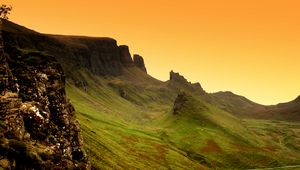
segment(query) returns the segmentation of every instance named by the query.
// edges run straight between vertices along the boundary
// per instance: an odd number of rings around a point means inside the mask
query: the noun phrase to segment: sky
[[[111,37],[117,40],[119,45],[124,44],[128,45],[132,54],[139,54],[144,57],[148,73],[154,77],[164,81],[168,79],[170,70],[179,72],[192,82],[200,82],[202,86],[207,92],[230,91],[248,98],[258,103],[270,105],[289,101],[295,99],[300,93],[300,0],[251,0],[247,1],[235,0],[96,0],[1,0],[0,3],[13,5],[13,9],[10,20],[39,32],[45,33],[75,35],[83,35],[101,37]]]

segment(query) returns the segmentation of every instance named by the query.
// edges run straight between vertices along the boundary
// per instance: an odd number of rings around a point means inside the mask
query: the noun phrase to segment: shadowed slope
[[[288,124],[281,123],[263,122],[258,123],[254,121],[247,121],[238,119],[231,114],[220,109],[206,102],[202,97],[196,96],[183,92],[178,95],[174,104],[173,110],[166,115],[161,120],[157,122],[157,125],[164,127],[164,138],[175,145],[179,149],[184,150],[189,158],[206,165],[210,167],[231,168],[244,169],[258,167],[271,167],[286,164],[286,160],[289,164],[298,163],[299,155],[296,150],[290,150],[290,143],[282,143],[275,140],[280,137],[280,140],[286,140],[286,138],[296,143],[300,141],[298,134],[292,133],[293,137],[290,136],[291,131],[297,129],[299,124],[288,127]],[[277,132],[273,130],[279,127],[283,130]],[[287,153],[295,155],[292,157],[286,157]],[[271,132],[273,136],[268,136]]]
[[[290,102],[277,104],[277,105],[266,106],[255,103],[242,96],[237,95],[231,92],[217,92],[219,93],[214,93],[210,94],[209,102],[216,105],[220,108],[225,110],[233,114],[238,117],[243,118],[247,118],[270,119],[279,120],[294,121],[300,121],[300,106],[299,97],[294,100]]]

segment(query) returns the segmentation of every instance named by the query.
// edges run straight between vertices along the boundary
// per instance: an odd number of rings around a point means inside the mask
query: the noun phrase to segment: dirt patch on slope
[[[206,153],[218,153],[223,152],[222,148],[213,140],[208,140],[205,147],[201,148],[201,150],[199,151]]]

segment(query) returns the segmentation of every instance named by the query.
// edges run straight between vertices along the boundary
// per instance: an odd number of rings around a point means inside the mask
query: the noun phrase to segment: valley
[[[79,121],[84,141],[83,147],[94,169],[234,169],[251,169],[285,167],[296,168],[300,163],[300,106],[299,97],[293,101],[272,106],[266,106],[255,103],[243,97],[230,92],[207,93],[202,87],[200,83],[192,83],[176,72],[170,70],[170,79],[166,81],[160,81],[147,74],[146,65],[142,57],[137,54],[132,57],[128,47],[123,45],[118,45],[116,40],[109,38],[104,38],[42,34],[5,20],[3,30],[3,38],[7,49],[16,49],[22,52],[19,56],[27,62],[40,62],[35,57],[53,56],[61,65],[64,71],[61,79],[67,82],[62,88],[66,89],[67,102],[74,106],[76,119]],[[17,60],[18,56],[11,53],[7,63],[13,65]]]
[[[298,165],[300,158],[299,152],[300,132],[300,123],[296,122],[292,123],[283,121],[273,120],[241,119],[237,118],[226,112],[212,105],[205,102],[201,97],[190,94],[184,94],[183,98],[187,97],[187,99],[178,99],[188,102],[184,102],[175,116],[173,112],[173,102],[165,101],[159,101],[167,104],[155,107],[151,107],[136,105],[129,109],[123,106],[127,101],[122,98],[109,87],[104,85],[88,92],[70,85],[67,88],[68,94],[78,113],[78,117],[80,121],[85,137],[87,151],[92,155],[95,155],[95,166],[117,169],[122,169],[126,167],[141,169],[148,167],[152,169],[233,169],[247,169],[259,167],[277,167],[281,165]],[[128,95],[137,96],[144,96],[147,92],[143,94],[131,94],[135,91],[131,91]],[[99,143],[94,139],[102,138],[101,143]],[[104,162],[99,162],[97,158],[102,158]],[[98,99],[102,97],[109,101]],[[101,80],[102,83],[108,80]]]

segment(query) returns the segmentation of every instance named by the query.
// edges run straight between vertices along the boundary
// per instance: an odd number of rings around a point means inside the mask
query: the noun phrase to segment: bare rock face
[[[187,79],[186,79],[181,75],[178,73],[173,72],[173,70],[171,70],[170,75],[170,81],[176,81],[182,83],[187,83],[188,82]]]
[[[201,86],[200,83],[194,83],[188,82],[186,78],[178,73],[173,72],[173,69],[170,73],[170,76],[169,85],[173,87],[173,88],[177,88],[180,92],[180,90],[184,90],[191,91],[197,93],[201,95],[206,95],[206,93]]]
[[[80,134],[80,127],[74,116],[75,110],[66,97],[65,90],[65,78],[63,70],[61,66],[54,57],[39,52],[22,50],[10,46],[5,43],[5,51],[1,45],[0,51],[0,147],[0,167],[11,169],[89,169],[90,167],[86,156],[82,148],[83,140]]]
[[[129,51],[129,47],[125,45],[120,45],[119,48],[120,53],[120,57],[121,63],[125,66],[132,66],[133,64],[132,58],[130,53]]]
[[[146,72],[146,70],[142,57],[136,57],[135,62],[133,60],[129,50],[128,46],[124,45],[119,46],[116,40],[108,37],[96,37],[74,36],[55,35],[43,34],[34,31],[9,21],[3,21],[3,38],[10,45],[19,49],[29,49],[32,51],[40,51],[55,57],[55,58],[61,65],[64,71],[65,76],[68,82],[77,86],[78,87],[88,91],[89,87],[85,76],[83,75],[90,74],[105,77],[121,76],[127,68],[137,67]]]
[[[133,60],[129,51],[128,46],[124,45],[118,46],[117,42],[115,39],[104,37],[94,37],[74,36],[52,35],[42,34],[33,31],[9,21],[5,21],[3,24],[3,37],[13,46],[23,49],[33,49],[37,51],[44,51],[57,59],[62,66],[68,79],[75,79],[75,81],[82,81],[74,72],[79,69],[87,70],[96,75],[103,76],[118,76],[122,74],[122,70],[125,68],[134,66]]]
[[[133,59],[135,66],[136,66],[146,73],[147,73],[146,67],[145,66],[143,57],[137,54],[134,54]]]

